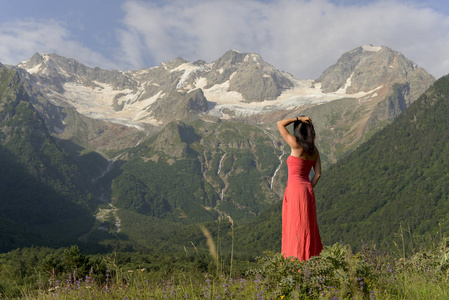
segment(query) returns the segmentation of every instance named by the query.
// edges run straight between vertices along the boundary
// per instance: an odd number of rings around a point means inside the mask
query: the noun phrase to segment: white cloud
[[[449,73],[449,17],[441,12],[425,7],[426,3],[415,0],[383,0],[353,1],[354,5],[342,4],[349,1],[327,0],[243,0],[181,0],[159,1],[130,1],[123,2],[121,28],[110,28],[117,38],[116,49],[109,33],[104,35],[109,37],[108,44],[102,49],[87,46],[87,37],[75,35],[73,24],[54,20],[37,21],[32,19],[0,23],[0,63],[15,64],[32,56],[35,52],[48,53],[53,52],[76,59],[87,65],[111,69],[137,69],[151,67],[179,56],[191,61],[202,59],[211,62],[231,49],[247,52],[256,52],[278,69],[292,73],[298,79],[315,79],[345,52],[364,44],[383,45],[400,52],[437,77]],[[101,31],[90,28],[86,31],[101,36]]]
[[[449,46],[449,17],[427,8],[417,2],[393,1],[376,1],[361,5],[342,5],[334,4],[327,0],[285,0],[266,2],[251,0],[202,0],[192,1],[172,0],[160,5],[135,1],[127,1],[123,7],[125,14],[123,21],[124,28],[119,37],[123,50],[131,65],[136,67],[142,63],[155,64],[180,56],[189,60],[203,59],[213,61],[230,49],[259,53],[267,61],[279,69],[293,73],[297,78],[316,78],[345,52],[368,43],[387,46],[402,53],[408,58],[438,77],[449,72],[449,56],[446,50]],[[129,41],[134,41],[138,47],[132,47]]]
[[[117,65],[113,63],[98,53],[82,45],[79,41],[73,40],[68,30],[55,20],[50,20],[39,22],[32,20],[26,21],[19,21],[1,24],[0,27],[0,62],[14,65],[31,57],[35,52],[46,53],[55,53],[78,60],[83,63],[92,66],[102,66],[106,68],[117,68]]]

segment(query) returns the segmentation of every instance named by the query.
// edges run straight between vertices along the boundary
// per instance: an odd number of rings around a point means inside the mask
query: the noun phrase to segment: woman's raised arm
[[[291,148],[295,149],[299,148],[299,146],[297,142],[295,137],[289,133],[286,127],[287,126],[292,123],[296,121],[299,121],[307,123],[311,122],[311,119],[307,116],[302,116],[300,117],[290,118],[282,120],[277,122],[277,126],[280,133],[283,138]]]

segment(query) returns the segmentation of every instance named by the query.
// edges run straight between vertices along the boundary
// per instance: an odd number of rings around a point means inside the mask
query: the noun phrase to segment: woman
[[[314,143],[315,135],[314,127],[310,118],[306,116],[286,119],[277,122],[278,129],[283,138],[291,148],[291,155],[287,158],[288,174],[288,180],[284,195],[282,213],[282,254],[286,257],[293,257],[302,261],[307,260],[312,256],[319,255],[322,249],[322,245],[317,221],[315,199],[313,188],[317,183],[321,175],[321,164],[319,152]],[[285,127],[294,122],[294,135],[291,135]],[[309,181],[309,174],[312,166],[314,170],[314,177]]]

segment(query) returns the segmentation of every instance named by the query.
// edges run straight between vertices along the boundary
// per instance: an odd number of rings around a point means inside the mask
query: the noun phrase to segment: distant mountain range
[[[57,106],[73,108],[79,113],[90,118],[129,126],[153,134],[171,121],[198,118],[208,121],[232,120],[269,125],[280,117],[306,112],[317,117],[317,126],[321,133],[322,152],[331,164],[347,150],[352,150],[368,136],[389,122],[409,105],[434,81],[433,77],[400,54],[388,48],[366,45],[346,53],[316,80],[298,80],[289,74],[277,70],[255,53],[242,53],[232,49],[210,64],[203,61],[191,62],[178,58],[153,68],[127,72],[102,70],[98,68],[90,68],[76,61],[53,54],[43,55],[37,53],[30,59],[17,65],[22,70],[27,70],[21,76],[29,82],[51,103]],[[65,122],[47,122],[51,131],[57,134],[65,134],[63,138],[67,139],[67,127],[71,126],[65,116],[58,117]],[[135,140],[131,139],[126,146],[135,146]],[[117,145],[110,145],[111,150],[117,150]]]
[[[345,156],[399,115],[436,80],[401,54],[388,48],[366,45],[346,53],[316,80],[298,80],[263,61],[258,54],[229,51],[211,64],[203,61],[191,62],[178,58],[150,69],[123,72],[90,68],[74,60],[54,54],[37,54],[16,66],[1,66],[2,132],[2,146],[9,151],[9,155],[23,164],[25,173],[33,178],[55,183],[56,190],[64,188],[70,197],[63,193],[54,201],[73,203],[89,220],[69,236],[78,236],[77,242],[111,245],[118,239],[124,244],[156,247],[150,237],[163,240],[166,234],[188,224],[215,220],[220,216],[230,216],[239,224],[255,218],[281,198],[286,180],[285,159],[290,151],[282,143],[274,125],[277,119],[302,114],[310,115],[316,125],[319,145],[325,167]],[[16,131],[10,129],[10,112],[22,106],[27,108],[26,118],[15,118],[15,128],[27,128],[31,133],[21,138],[22,142],[34,145],[51,144],[54,161],[45,157],[45,151],[32,146],[36,159],[23,158],[20,144],[10,145]],[[10,183],[2,185],[1,203],[12,203],[16,191]],[[0,209],[0,217],[9,222],[18,222],[21,209],[17,207],[8,211]],[[40,161],[41,169],[58,170],[42,177],[29,165]],[[28,225],[42,233],[44,229],[36,219]],[[35,202],[45,201],[45,193],[38,193]],[[17,179],[19,186],[28,186],[28,182]],[[47,215],[49,224],[58,219]],[[4,249],[22,244],[11,242]],[[40,126],[28,126],[34,122]]]

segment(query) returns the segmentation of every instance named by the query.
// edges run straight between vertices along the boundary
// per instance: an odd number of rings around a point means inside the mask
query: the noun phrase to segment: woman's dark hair
[[[304,150],[307,154],[312,155],[315,153],[315,147],[314,143],[315,137],[315,132],[313,124],[299,121],[295,121],[294,124],[294,128],[293,132],[297,142]]]

